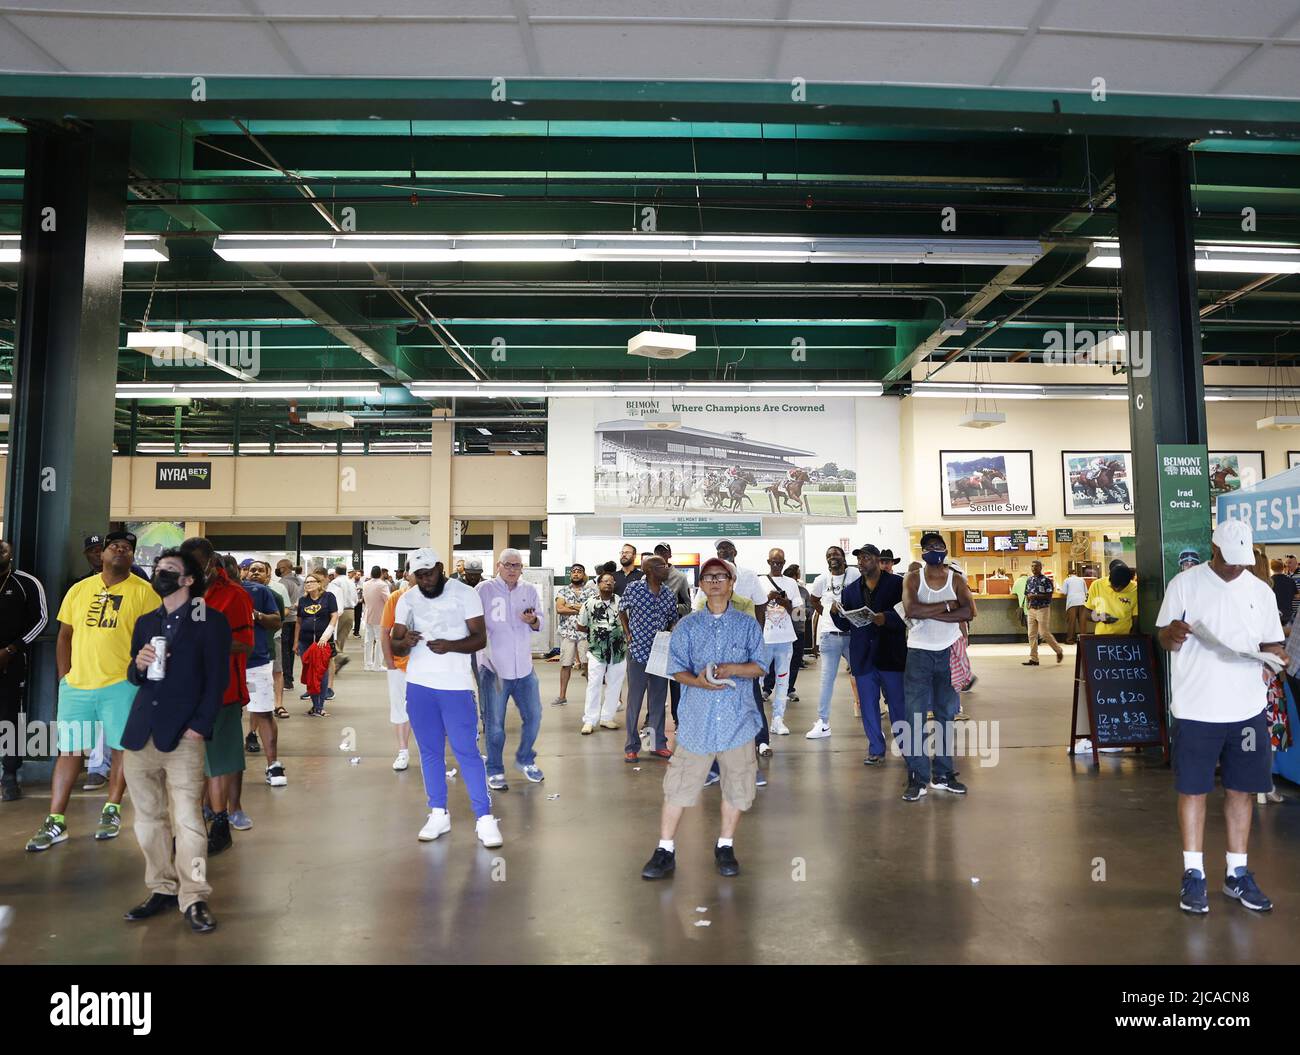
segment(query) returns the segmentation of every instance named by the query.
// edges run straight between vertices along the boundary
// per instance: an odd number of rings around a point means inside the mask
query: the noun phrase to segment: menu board
[[[1160,745],[1168,752],[1168,742],[1160,676],[1155,667],[1152,637],[1145,635],[1084,635],[1079,638],[1076,660],[1074,705],[1071,744],[1085,736],[1091,738],[1094,766],[1098,763],[1098,749],[1105,747]]]

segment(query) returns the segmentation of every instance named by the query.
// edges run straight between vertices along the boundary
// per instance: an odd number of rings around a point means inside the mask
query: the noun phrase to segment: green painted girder
[[[1095,101],[1085,86],[1076,92],[1022,89],[807,83],[805,100],[793,102],[790,82],[510,79],[505,101],[493,101],[491,79],[303,78],[206,77],[206,101],[194,102],[192,78],[180,76],[37,74],[0,75],[0,111],[15,117],[148,118],[201,118],[234,113],[250,119],[389,119],[664,120],[750,121],[1043,131],[1065,134],[1107,134],[1198,139],[1224,134],[1289,139],[1300,137],[1300,104],[1293,100],[1108,93],[1104,102]]]

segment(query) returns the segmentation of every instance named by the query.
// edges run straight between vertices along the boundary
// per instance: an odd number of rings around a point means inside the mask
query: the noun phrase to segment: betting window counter
[[[976,594],[974,598],[979,615],[970,625],[971,640],[975,642],[1016,641],[1027,640],[1027,627],[1020,621],[1019,602],[1016,596]],[[1066,633],[1065,606],[1065,597],[1058,595],[1053,597],[1051,605],[1051,628],[1054,635],[1060,637]]]

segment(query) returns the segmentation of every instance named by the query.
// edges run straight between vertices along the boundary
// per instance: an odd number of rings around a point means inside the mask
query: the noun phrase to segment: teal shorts
[[[212,738],[206,743],[205,762],[205,772],[207,777],[211,778],[244,771],[246,767],[245,760],[245,744],[242,717],[243,707],[238,704],[223,705],[214,722]]]
[[[121,738],[137,692],[137,687],[126,680],[102,688],[92,689],[80,689],[68,685],[66,679],[59,682],[57,712],[57,732],[58,750],[62,753],[89,753],[94,749],[98,732],[102,728],[105,745],[114,750],[122,750]]]

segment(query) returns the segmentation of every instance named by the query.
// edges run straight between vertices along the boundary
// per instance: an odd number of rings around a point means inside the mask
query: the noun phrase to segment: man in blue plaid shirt
[[[699,583],[707,599],[706,607],[681,619],[673,631],[667,670],[683,687],[676,747],[665,776],[660,843],[641,873],[644,879],[665,878],[675,871],[675,832],[685,807],[696,805],[713,759],[718,759],[721,777],[721,833],[714,853],[719,874],[730,877],[739,873],[733,841],[740,814],[751,807],[755,793],[756,758],[753,740],[762,722],[753,702],[752,679],[764,677],[768,664],[762,631],[755,619],[729,604],[737,573],[731,565],[717,557],[703,564]]]

